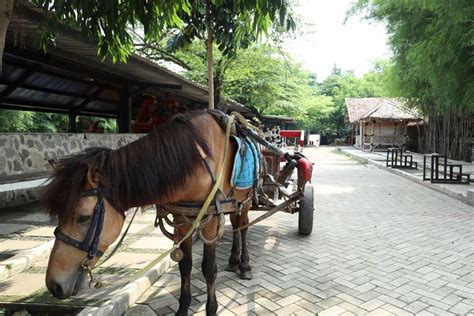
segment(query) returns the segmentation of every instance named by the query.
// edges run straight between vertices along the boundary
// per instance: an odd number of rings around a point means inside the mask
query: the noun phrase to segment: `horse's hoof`
[[[240,274],[240,278],[244,280],[251,280],[252,278],[252,272],[250,271],[241,271]]]
[[[229,264],[225,269],[225,271],[234,272],[238,272],[239,270],[239,266],[238,264],[234,265]]]

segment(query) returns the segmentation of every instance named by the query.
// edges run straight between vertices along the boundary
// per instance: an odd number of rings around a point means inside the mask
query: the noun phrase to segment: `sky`
[[[300,31],[304,33],[293,39],[286,40],[284,44],[284,50],[291,54],[295,60],[302,63],[303,67],[316,74],[318,81],[324,80],[330,73],[335,63],[342,70],[353,70],[358,77],[369,71],[373,62],[377,59],[390,57],[391,53],[387,41],[387,36],[383,24],[365,20],[358,17],[352,17],[344,24],[346,13],[354,0],[298,0],[298,5],[295,9],[296,13],[300,16],[305,27]]]

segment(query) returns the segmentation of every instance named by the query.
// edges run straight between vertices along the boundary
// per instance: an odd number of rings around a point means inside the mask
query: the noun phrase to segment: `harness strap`
[[[209,162],[209,157],[205,154],[200,146],[197,146],[198,150],[199,151],[203,161],[203,163],[211,178],[213,186],[216,182],[216,178],[212,169]],[[225,194],[221,188],[220,189],[219,187],[218,192],[224,199],[224,200],[228,200],[227,196]],[[213,203],[217,206],[218,212],[219,212],[220,207],[218,202],[220,201],[218,200],[215,195]],[[201,205],[199,205],[200,209]]]
[[[165,211],[172,213],[180,214],[188,216],[197,216],[202,208],[203,203],[180,203],[178,204],[172,204],[160,205],[160,208]],[[216,199],[214,203],[208,207],[206,214],[209,215],[217,215],[221,213],[227,214],[230,213],[234,213],[238,209],[237,204],[235,199],[226,200],[222,201]]]
[[[208,172],[209,173],[212,180],[213,185],[214,184],[216,180],[214,175],[212,171],[210,166],[208,157],[206,156],[202,158],[203,160],[203,162]]]

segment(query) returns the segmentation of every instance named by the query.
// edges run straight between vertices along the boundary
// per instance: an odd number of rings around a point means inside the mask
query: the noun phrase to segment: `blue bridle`
[[[83,241],[79,241],[65,234],[57,226],[54,232],[55,237],[68,245],[72,246],[83,251],[87,252],[87,255],[82,262],[92,260],[96,256],[100,257],[104,253],[98,249],[99,241],[103,226],[105,210],[104,204],[103,189],[99,187],[94,189],[84,190],[82,193],[82,197],[97,196],[97,201],[89,228]]]

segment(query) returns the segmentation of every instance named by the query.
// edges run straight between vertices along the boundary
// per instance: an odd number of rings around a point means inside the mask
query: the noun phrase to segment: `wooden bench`
[[[368,149],[372,151],[377,148],[383,146],[388,147],[386,146],[400,148],[406,145],[406,137],[402,135],[371,135],[373,136],[368,136],[368,142],[364,142],[363,147],[363,149]]]

